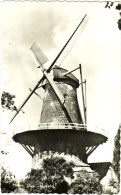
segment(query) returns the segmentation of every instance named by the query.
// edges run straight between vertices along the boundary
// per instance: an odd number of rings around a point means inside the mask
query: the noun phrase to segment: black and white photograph
[[[20,0],[1,0],[0,5],[0,80],[1,87],[0,132],[0,149],[1,189],[0,193],[53,194],[120,194],[120,131],[121,127],[120,116],[120,111],[121,53],[121,1],[86,1],[82,0],[78,1],[64,0],[66,1]]]

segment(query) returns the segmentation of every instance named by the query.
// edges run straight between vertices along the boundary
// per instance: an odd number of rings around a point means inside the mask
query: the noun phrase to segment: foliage
[[[114,2],[108,1],[106,4],[105,8],[109,8],[109,9],[113,6]],[[119,13],[120,15],[120,17],[117,23],[118,23],[118,27],[120,31],[121,29],[121,12]],[[117,11],[118,10],[121,10],[121,3],[118,3],[116,6]]]
[[[3,108],[4,109],[2,110],[7,109],[11,111],[17,111],[17,107],[13,104],[15,103],[13,99],[15,98],[15,95],[11,95],[11,94],[7,92],[3,92],[1,98],[1,104]]]
[[[102,185],[100,183],[99,179],[99,175],[95,172],[90,173],[85,170],[82,170],[79,174],[78,172],[77,179],[71,183],[70,188],[68,192],[72,194],[85,194],[83,193],[88,194],[101,194],[102,192]]]
[[[119,190],[119,185],[117,181],[115,180],[117,179],[112,178],[111,180],[110,178],[109,184],[109,188],[107,189],[103,189],[103,193],[106,194],[118,194]]]
[[[121,10],[121,3],[118,3],[118,5],[116,7],[117,10]]]
[[[115,137],[114,144],[113,160],[113,168],[117,176],[119,182],[120,184],[120,128],[119,128]]]
[[[13,175],[12,174],[12,173],[8,171],[8,173],[5,168],[2,167],[1,172],[1,192],[4,193],[9,193],[14,192],[14,190],[18,188],[17,183],[15,180],[15,176]]]
[[[118,21],[118,27],[121,31],[121,11],[120,13],[120,19]],[[116,7],[117,10],[121,10],[121,3],[118,3],[118,5]]]
[[[32,169],[30,173],[28,173],[26,178],[22,183],[21,181],[21,186],[30,193],[47,193],[45,194],[52,193],[67,193],[68,188],[68,184],[65,179],[64,176],[73,178],[73,171],[72,166],[74,166],[70,163],[67,163],[63,158],[59,158],[55,157],[50,159],[48,158],[43,160],[43,168],[38,170]]]
[[[77,194],[88,193],[95,193],[100,194],[102,191],[102,186],[99,181],[99,178],[97,173],[90,173],[84,170],[81,171],[78,175],[76,179],[75,179],[73,170],[74,164],[72,163],[68,163],[65,159],[57,157],[50,158],[48,158],[43,160],[43,164],[42,168],[38,170],[32,169],[30,173],[28,173],[26,178],[25,180],[21,182],[21,187],[28,191],[28,193],[47,193],[45,194],[52,193],[59,193],[57,194],[66,193],[72,194],[79,193]],[[67,177],[71,183],[70,185],[67,181]]]
[[[108,189],[105,190],[104,188],[104,193],[107,194],[117,194],[119,192],[120,188],[120,128],[119,128],[115,137],[114,141],[114,145],[113,158],[112,166],[113,170],[115,173],[117,177],[118,178],[114,177],[109,180],[108,186]]]
[[[117,189],[117,184],[116,180],[112,178],[109,183],[110,187],[111,185],[112,187]]]

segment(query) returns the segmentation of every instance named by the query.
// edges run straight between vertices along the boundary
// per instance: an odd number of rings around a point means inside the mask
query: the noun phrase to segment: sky
[[[121,47],[120,32],[117,25],[119,14],[114,5],[111,9],[105,9],[105,3],[55,2],[3,2],[1,6],[1,44],[2,56],[1,65],[1,92],[6,91],[16,95],[15,103],[18,108],[26,98],[29,93],[29,88],[33,89],[36,84],[42,75],[41,70],[36,68],[36,66],[30,54],[29,49],[34,41],[38,44],[49,60],[45,66],[46,69],[57,55],[81,19],[87,14],[87,24],[82,30],[78,39],[66,58],[60,66],[69,70],[79,67],[77,66],[81,63],[82,65],[83,77],[87,82],[87,123],[90,129],[96,126],[107,131],[109,139],[107,143],[100,146],[96,150],[89,158],[89,162],[112,161],[113,140],[119,126],[120,120],[120,51]],[[25,113],[20,113],[10,125],[9,123],[14,113],[0,110],[2,115],[1,128],[2,147],[9,151],[9,157],[4,157],[5,159],[9,158],[11,160],[3,160],[5,165],[11,167],[11,168],[18,178],[23,176],[31,167],[31,159],[30,157],[19,144],[13,142],[12,139],[13,131],[20,129],[24,130],[38,128],[42,104],[42,101],[34,94],[23,109]],[[42,89],[36,91],[43,97],[43,92]],[[79,79],[79,72],[77,71],[73,74]],[[81,98],[80,89],[78,91],[79,103]]]

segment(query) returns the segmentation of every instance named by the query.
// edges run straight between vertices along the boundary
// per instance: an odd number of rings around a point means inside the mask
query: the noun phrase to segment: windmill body
[[[59,101],[53,89],[46,79],[44,86],[43,84],[43,88],[45,91],[45,95],[42,108],[40,121],[38,129],[32,130],[25,130],[24,132],[20,132],[14,135],[13,139],[21,144],[33,158],[33,162],[34,166],[33,168],[38,167],[37,165],[42,158],[41,154],[46,151],[47,152],[58,152],[59,154],[63,153],[77,156],[82,162],[87,163],[87,159],[90,153],[90,151],[94,151],[99,144],[103,143],[108,139],[105,136],[96,132],[95,133],[87,130],[86,126],[83,124],[83,120],[80,111],[77,96],[77,89],[79,86],[79,82],[77,78],[71,73],[67,76],[63,75],[68,71],[55,65],[53,69],[53,81],[60,91],[64,98],[64,105],[68,113],[66,113]]]
[[[16,133],[13,137],[14,141],[20,143],[33,158],[33,168],[39,167],[37,165],[42,158],[42,153],[45,152],[49,154],[51,152],[55,152],[73,155],[78,157],[83,163],[87,163],[88,156],[101,144],[107,141],[107,137],[103,134],[96,132],[89,131],[87,127],[84,123],[81,112],[79,106],[77,96],[77,89],[80,85],[79,86],[79,81],[73,74],[62,68],[56,65],[56,61],[61,53],[62,54],[63,50],[70,40],[69,39],[59,54],[50,66],[48,70],[45,70],[43,66],[47,59],[39,49],[35,43],[31,48],[32,53],[33,51],[34,57],[38,64],[37,66],[40,67],[43,72],[43,76],[35,87],[34,89],[17,112],[18,114],[20,110],[30,97],[40,85],[42,83],[41,87],[45,90],[45,96],[43,102],[40,120],[38,127],[38,129],[32,130],[24,130],[26,131]],[[52,78],[49,73],[49,72],[53,73]]]

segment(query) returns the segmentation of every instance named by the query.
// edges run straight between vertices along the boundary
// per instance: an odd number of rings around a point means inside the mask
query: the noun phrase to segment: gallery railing
[[[50,130],[48,129],[56,130],[58,129],[65,130],[63,129],[68,130],[66,129],[70,130],[85,131],[90,132],[99,133],[107,137],[107,132],[105,130],[98,127],[87,127],[87,124],[70,123],[69,123],[41,123],[37,126],[39,127],[34,129],[32,127],[32,130],[29,126],[29,129],[26,130],[24,129],[25,130],[21,129],[22,130],[16,129],[13,133],[14,135],[18,133],[21,133],[26,131],[41,130]]]

